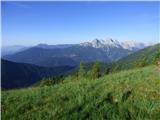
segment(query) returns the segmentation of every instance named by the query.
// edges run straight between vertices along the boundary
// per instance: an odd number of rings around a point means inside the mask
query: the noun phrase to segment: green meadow
[[[93,120],[160,120],[160,69],[155,65],[151,65],[146,67],[133,69],[110,74],[96,79],[90,79],[82,78],[77,80],[70,77],[65,78],[64,82],[50,86],[23,88],[25,89],[2,91],[1,96],[2,100],[1,106],[2,120],[86,120],[84,119]]]

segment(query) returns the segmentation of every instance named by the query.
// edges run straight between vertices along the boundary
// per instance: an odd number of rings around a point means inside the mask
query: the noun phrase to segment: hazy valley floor
[[[65,82],[49,87],[40,87],[17,90],[3,91],[2,94],[2,120],[54,120],[58,119],[75,120],[81,120],[88,119],[99,120],[103,119],[112,120],[156,120],[160,119],[160,72],[157,66],[147,66],[149,67],[140,68],[107,75],[98,79],[94,80],[84,79],[78,80],[66,80]]]

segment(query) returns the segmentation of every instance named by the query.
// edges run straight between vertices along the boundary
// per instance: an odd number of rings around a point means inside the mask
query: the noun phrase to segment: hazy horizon
[[[44,42],[40,43],[32,44],[31,45],[27,44],[28,45],[20,44],[15,44],[17,43],[10,45],[8,45],[2,44],[2,47],[5,47],[18,46],[31,47],[42,44],[47,45],[69,45],[74,44],[72,45],[76,44],[74,45],[79,44],[86,42],[92,42],[93,38],[92,40],[88,41],[90,40],[86,41],[84,41],[77,43],[66,43],[54,44],[42,43]],[[152,45],[160,43],[160,41],[149,42],[143,41],[134,41],[133,39],[134,42],[139,43],[149,44]],[[123,42],[117,41],[121,43],[124,42],[129,42],[130,40],[126,41],[121,41]],[[96,39],[96,38],[95,37],[95,39]]]
[[[106,2],[93,2],[89,1],[77,2],[57,2],[53,1],[45,2],[35,2],[31,1],[25,2],[12,2],[3,1],[1,5],[2,5],[2,46],[19,45],[29,46],[39,44],[48,44],[52,45],[61,44],[76,44],[84,42],[90,41],[96,38],[100,39],[111,38],[115,39],[121,42],[124,41],[133,40],[137,42],[154,43],[160,42],[159,41],[159,2],[154,2],[150,1],[146,2]]]

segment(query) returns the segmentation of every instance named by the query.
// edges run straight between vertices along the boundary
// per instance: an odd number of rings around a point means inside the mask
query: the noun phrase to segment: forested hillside
[[[27,87],[36,83],[42,79],[42,78],[47,77],[45,78],[55,76],[62,75],[74,69],[74,67],[70,67],[66,66],[60,67],[51,68],[41,67],[34,65],[21,63],[17,63],[5,60],[1,60],[1,71],[2,69],[1,78],[1,87],[4,89],[18,88]]]

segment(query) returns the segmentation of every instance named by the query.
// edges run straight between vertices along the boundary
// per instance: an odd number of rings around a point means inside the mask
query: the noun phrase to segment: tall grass
[[[66,80],[66,82],[61,83],[54,86],[50,86],[30,88],[18,90],[14,90],[6,91],[2,92],[2,120],[60,120],[58,119],[67,120],[82,120],[86,119],[99,120],[145,120],[160,120],[160,75],[159,71],[156,66],[150,66],[138,69],[130,70],[108,75],[95,80],[86,79],[76,80]]]

